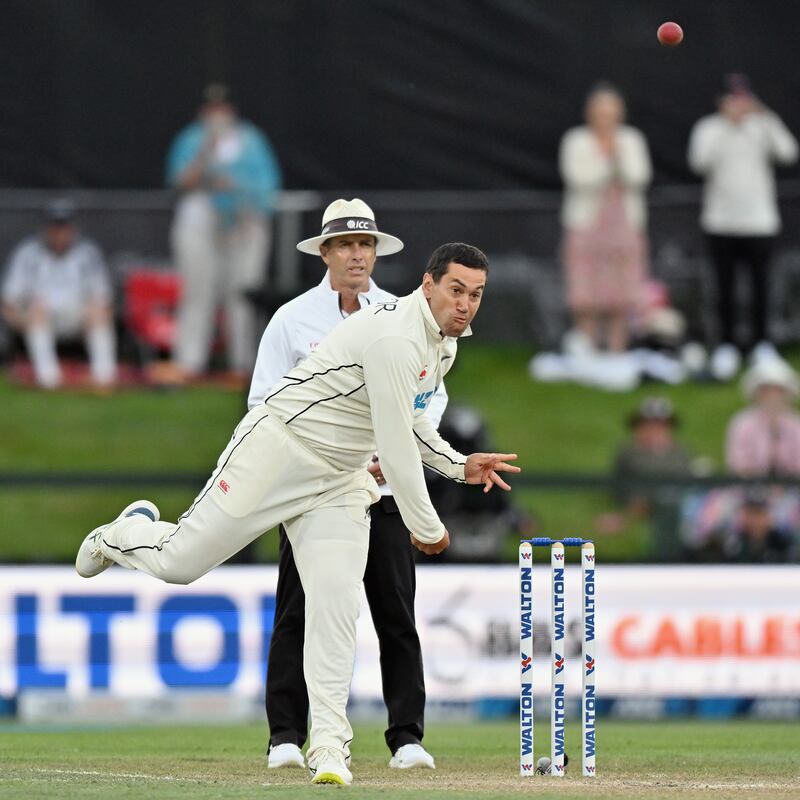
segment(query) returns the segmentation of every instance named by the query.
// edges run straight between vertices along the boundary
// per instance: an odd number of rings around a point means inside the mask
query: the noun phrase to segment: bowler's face
[[[428,272],[423,279],[423,292],[429,303],[431,311],[442,333],[447,336],[459,337],[471,323],[480,305],[486,282],[487,274],[484,270],[468,267],[451,261],[446,272],[437,284]]]
[[[345,289],[364,291],[368,290],[370,277],[374,268],[376,257],[376,242],[373,236],[354,233],[333,237],[320,246],[321,257],[329,269],[332,288],[337,291]]]

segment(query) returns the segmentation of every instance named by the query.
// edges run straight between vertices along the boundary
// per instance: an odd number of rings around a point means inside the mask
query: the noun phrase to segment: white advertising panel
[[[82,580],[68,567],[0,568],[0,696],[12,697],[24,689],[62,689],[75,697],[103,691],[119,697],[159,697],[178,689],[221,689],[247,698],[261,697],[274,605],[277,570],[273,567],[220,567],[188,587],[166,585],[142,574],[114,568],[91,580]],[[795,567],[604,567],[600,561],[597,571],[596,610],[597,694],[601,697],[800,697],[800,570]],[[419,567],[416,614],[424,657],[428,698],[434,701],[467,701],[483,698],[515,698],[518,693],[518,574],[515,566]],[[549,686],[547,566],[534,566],[534,694],[546,693]],[[358,652],[352,692],[356,700],[380,699],[378,647],[365,603],[358,628]],[[580,566],[570,563],[567,573],[567,690],[575,698],[579,694]]]

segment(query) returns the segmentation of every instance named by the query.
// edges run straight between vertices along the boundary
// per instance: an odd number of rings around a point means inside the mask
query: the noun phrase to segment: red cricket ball
[[[681,26],[674,22],[668,21],[660,25],[657,31],[657,38],[661,45],[668,47],[674,47],[681,43],[684,34]]]

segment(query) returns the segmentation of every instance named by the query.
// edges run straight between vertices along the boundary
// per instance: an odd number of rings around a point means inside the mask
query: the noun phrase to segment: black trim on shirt
[[[316,400],[304,409],[285,421],[284,424],[288,425],[298,417],[319,403],[336,399],[340,397],[348,397],[366,386],[364,382],[351,391],[344,393],[338,393],[333,396]]]
[[[322,376],[341,369],[354,368],[363,368],[362,365],[356,364],[341,365],[321,372],[311,374],[311,375],[304,379],[294,378],[290,376],[284,376],[284,379],[295,380],[297,383],[288,384],[282,387],[272,394],[266,397],[263,402],[266,403],[286,388],[302,385],[302,384],[311,380],[316,377]]]
[[[444,458],[454,465],[463,466],[465,465],[465,461],[463,462],[459,462],[454,460],[448,455],[439,451],[435,450],[430,444],[420,437],[416,430],[413,430],[415,437],[430,450],[435,454],[440,456]]]

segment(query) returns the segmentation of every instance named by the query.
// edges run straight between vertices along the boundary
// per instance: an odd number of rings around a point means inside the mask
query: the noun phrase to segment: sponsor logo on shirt
[[[416,395],[414,402],[414,410],[424,410],[428,405],[431,397],[434,393],[434,391],[429,391]]]

